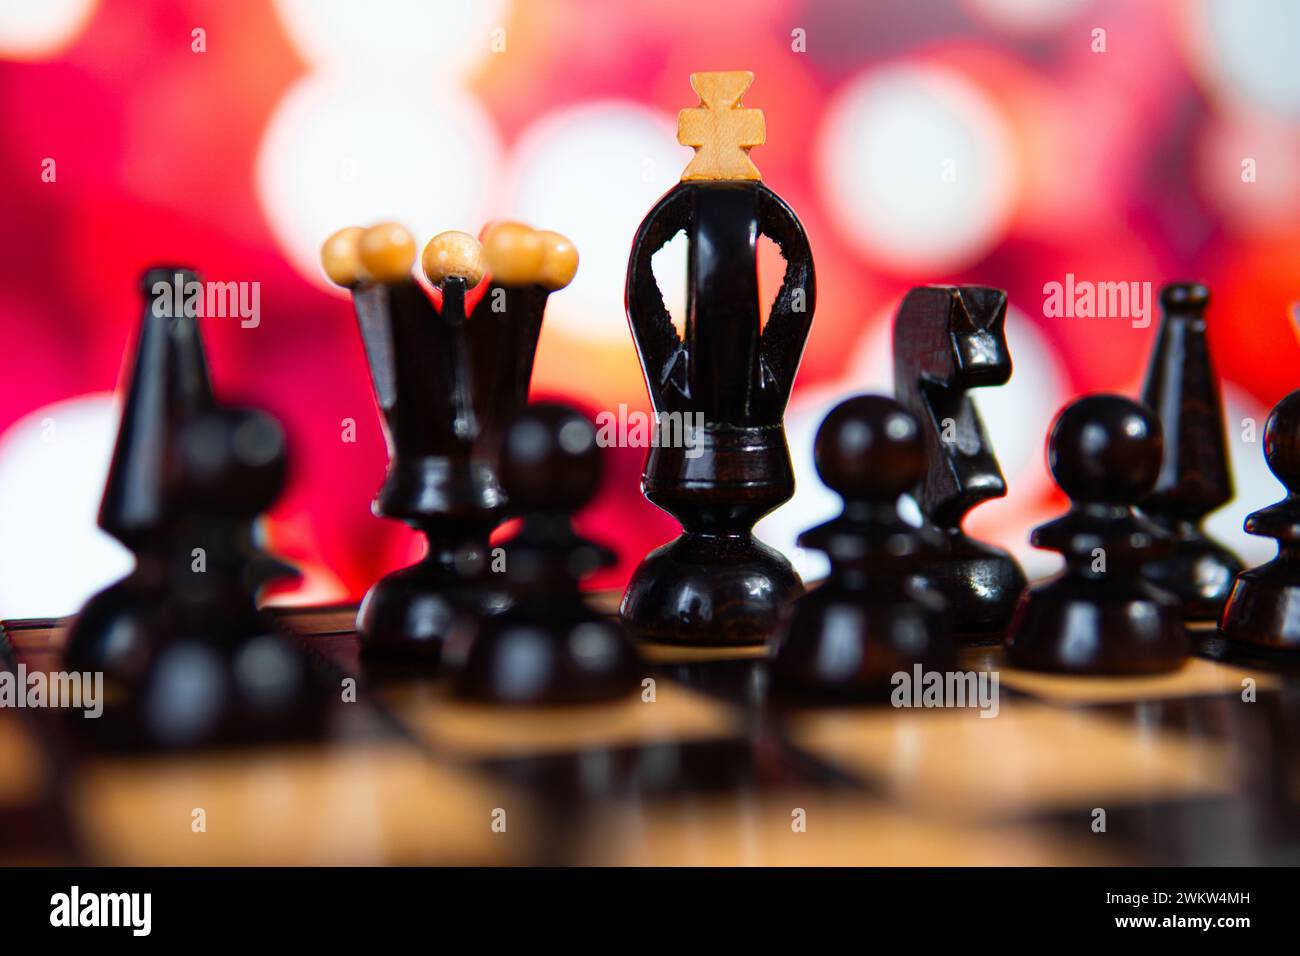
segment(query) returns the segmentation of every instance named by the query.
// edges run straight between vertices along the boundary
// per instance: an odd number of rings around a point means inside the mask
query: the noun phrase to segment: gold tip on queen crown
[[[464,232],[452,230],[441,233],[433,237],[425,247],[421,258],[423,271],[431,283],[437,286],[449,278],[456,277],[463,279],[467,289],[472,289],[481,281],[486,271],[486,264],[482,244],[474,237]]]
[[[321,250],[321,263],[324,272],[331,282],[344,287],[350,287],[364,278],[358,251],[359,239],[364,230],[358,226],[349,226],[335,232],[324,243]]]
[[[468,289],[476,286],[488,272],[495,283],[506,286],[538,285],[551,292],[569,285],[578,268],[578,253],[572,242],[558,232],[537,230],[516,222],[499,222],[485,228],[483,242],[466,233],[452,230],[435,235],[423,249],[421,262],[424,273],[436,287],[452,276],[463,279]],[[321,249],[322,268],[332,283],[350,288],[362,282],[398,282],[409,278],[416,255],[416,243],[404,226],[394,223],[385,223],[366,229],[353,225],[337,231],[326,240]]]

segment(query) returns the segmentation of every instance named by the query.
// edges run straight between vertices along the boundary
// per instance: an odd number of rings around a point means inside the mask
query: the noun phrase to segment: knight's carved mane
[[[957,531],[965,514],[979,502],[1006,494],[1004,480],[977,411],[967,394],[968,388],[1004,383],[1011,372],[1005,338],[1006,295],[1000,290],[982,287],[931,286],[914,289],[905,297],[897,313],[893,335],[895,395],[917,417],[925,437],[927,454],[931,463],[917,500],[930,522],[949,530]],[[990,364],[976,365],[961,350],[978,342],[994,358]],[[943,440],[945,429],[954,440]]]

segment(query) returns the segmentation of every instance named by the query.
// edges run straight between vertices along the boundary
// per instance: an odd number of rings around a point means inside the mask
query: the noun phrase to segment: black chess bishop
[[[1233,492],[1220,389],[1210,354],[1205,319],[1210,290],[1198,283],[1173,283],[1160,290],[1163,315],[1141,398],[1161,419],[1165,454],[1155,486],[1139,505],[1142,512],[1174,537],[1176,546],[1169,556],[1145,562],[1140,571],[1146,579],[1179,597],[1188,620],[1217,621],[1235,577],[1244,569],[1239,558],[1200,528],[1205,517],[1231,500]]]

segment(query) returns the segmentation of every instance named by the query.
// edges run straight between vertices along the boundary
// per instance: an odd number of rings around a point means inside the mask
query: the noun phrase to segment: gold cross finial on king
[[[690,84],[700,97],[699,107],[680,110],[678,120],[678,142],[696,149],[695,155],[682,174],[681,180],[761,180],[761,174],[748,155],[750,148],[765,143],[765,121],[761,110],[744,108],[740,100],[753,81],[753,73],[748,71],[693,73]]]

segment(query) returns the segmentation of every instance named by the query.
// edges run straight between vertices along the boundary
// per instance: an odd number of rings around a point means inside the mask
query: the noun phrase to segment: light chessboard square
[[[49,771],[46,758],[31,735],[21,716],[17,713],[0,711],[0,808],[32,804],[39,799],[47,784]]]
[[[436,751],[468,760],[584,750],[731,737],[740,731],[740,715],[724,704],[666,678],[656,677],[654,701],[645,701],[644,693],[613,702],[581,706],[514,708],[458,701],[440,681],[406,682],[382,691],[382,702]]]
[[[1109,802],[1129,803],[1226,792],[1233,785],[1235,761],[1227,747],[1201,738],[1191,738],[1083,710],[1004,700],[997,717],[985,718],[970,710],[841,710],[804,713],[793,718],[789,731],[793,743],[826,761],[875,783],[900,802],[935,814],[965,818],[1017,817],[1040,810],[1103,807]]]
[[[1194,656],[1175,672],[1160,675],[1104,678],[1034,673],[1005,667],[999,668],[1000,680],[1006,686],[1046,700],[1082,704],[1117,703],[1216,695],[1241,695],[1251,681],[1256,692],[1275,689],[1281,684],[1276,675],[1241,668]]]
[[[535,811],[526,797],[485,777],[435,764],[412,746],[371,744],[366,746],[306,747],[175,757],[97,760],[86,767],[72,789],[77,817],[92,861],[111,865],[326,865],[509,864],[531,861],[537,837]],[[194,832],[195,810],[203,810],[204,832]],[[492,829],[504,809],[505,832]]]
[[[1041,827],[1022,825],[962,825],[914,815],[880,802],[836,795],[790,793],[758,799],[712,798],[695,803],[675,802],[666,805],[626,807],[603,816],[582,839],[582,860],[597,865],[688,866],[984,866],[1101,865],[1125,862],[1107,844],[1086,838],[1066,839]]]

